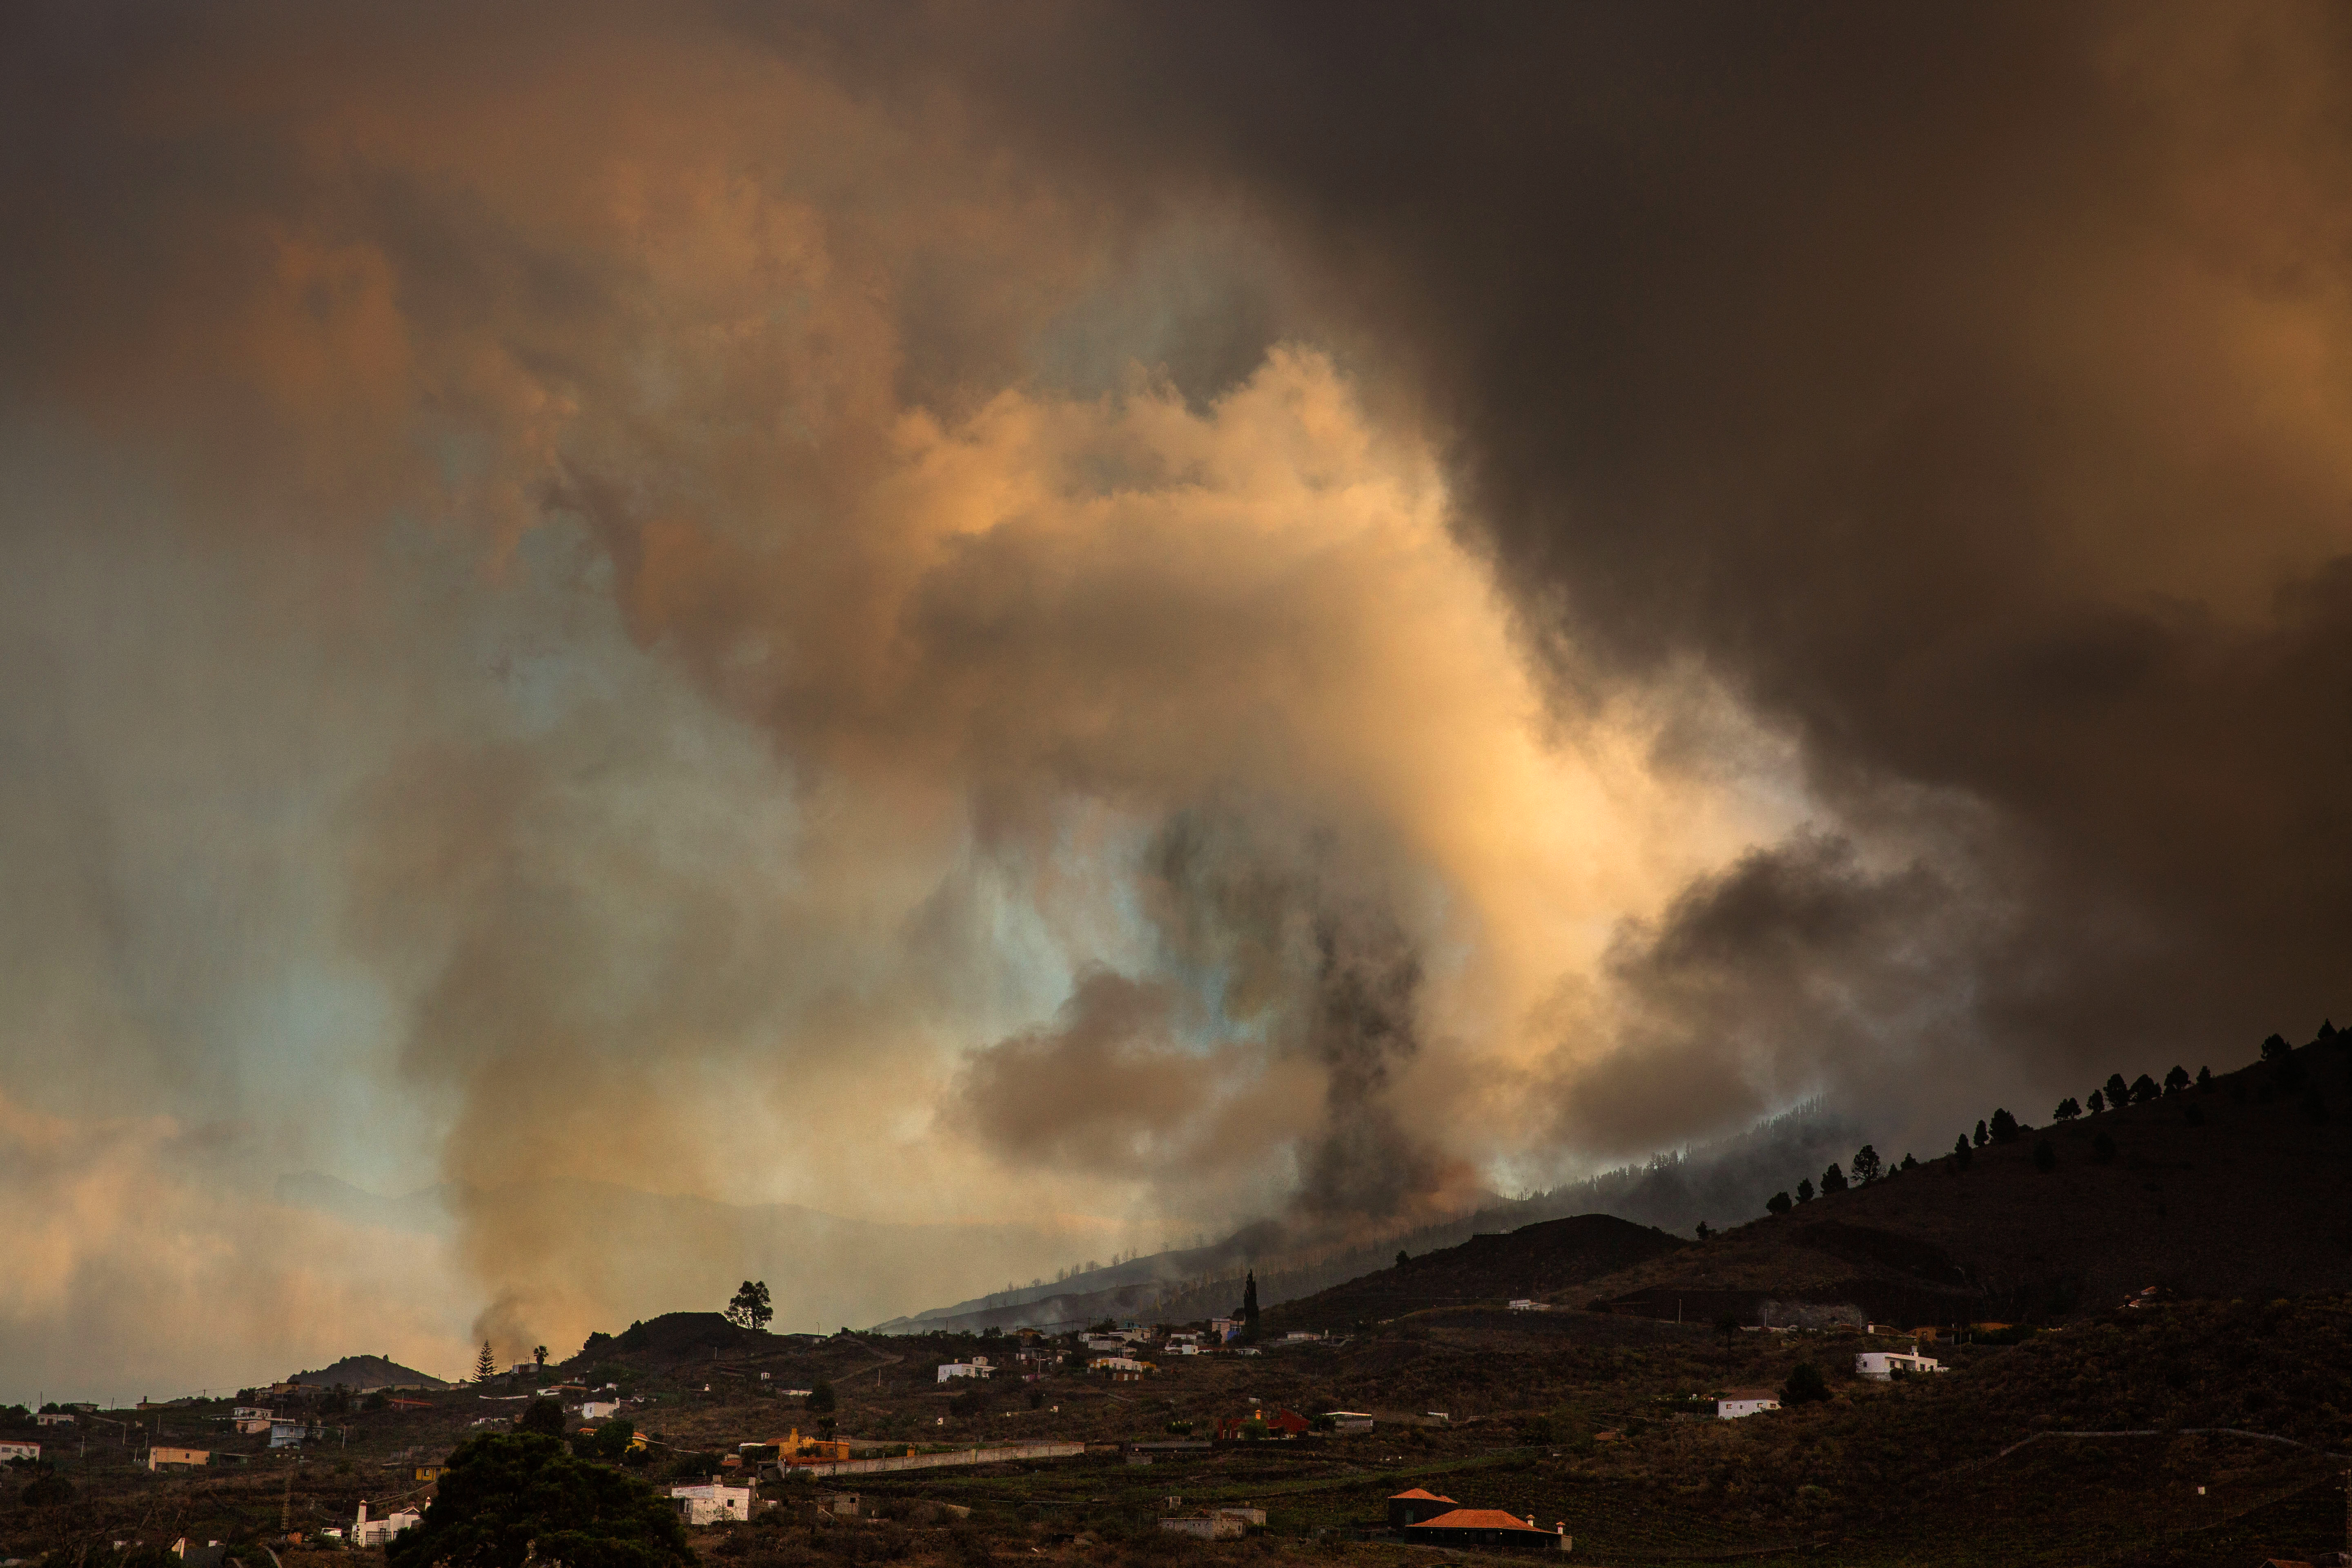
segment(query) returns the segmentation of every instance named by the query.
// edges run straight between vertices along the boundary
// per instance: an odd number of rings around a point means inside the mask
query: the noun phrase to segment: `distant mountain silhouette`
[[[2146,1103],[2023,1131],[2012,1142],[1973,1149],[1964,1170],[1951,1154],[1629,1268],[1573,1294],[1572,1305],[1601,1296],[1618,1312],[1757,1322],[1777,1304],[1780,1322],[1825,1306],[1902,1327],[1985,1321],[2043,1321],[2108,1310],[2153,1287],[2158,1296],[2260,1300],[2352,1289],[2352,1053],[2341,1035]]]
[[[1210,1246],[1153,1254],[1049,1283],[992,1294],[881,1322],[877,1333],[1063,1326],[1130,1316],[1170,1321],[1196,1321],[1236,1308],[1245,1269],[1255,1269],[1262,1307],[1297,1300],[1381,1269],[1401,1247],[1415,1255],[1461,1245],[1475,1237],[1572,1215],[1611,1215],[1643,1226],[1686,1229],[1700,1219],[1759,1211],[1773,1187],[1790,1179],[1785,1173],[1844,1157],[1860,1133],[1854,1123],[1813,1101],[1712,1144],[1665,1153],[1519,1200],[1497,1200],[1452,1219],[1349,1246],[1299,1241],[1279,1221],[1258,1221]]]

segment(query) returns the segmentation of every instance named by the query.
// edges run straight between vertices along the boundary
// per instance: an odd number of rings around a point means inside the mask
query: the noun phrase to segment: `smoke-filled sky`
[[[2352,21],[2328,5],[1224,6],[1033,5],[20,5],[0,32],[0,1397],[164,1394],[372,1352],[455,1374],[484,1334],[515,1356],[769,1277],[783,1327],[830,1330],[1268,1217],[1304,1238],[1364,1236],[1745,1124],[1813,1094],[1924,1153],[2000,1101],[2032,1118],[2112,1071],[2231,1064],[2352,997]],[[305,1172],[430,1208],[299,1201]]]

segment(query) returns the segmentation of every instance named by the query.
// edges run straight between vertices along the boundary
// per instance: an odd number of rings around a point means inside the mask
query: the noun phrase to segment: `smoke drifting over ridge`
[[[2345,36],[2332,12],[2040,7],[1919,15],[1087,8],[608,7],[563,12],[21,11],[5,23],[0,520],[12,551],[0,713],[7,996],[0,1010],[0,1135],[53,1152],[7,1168],[6,1215],[78,1199],[78,1241],[0,1300],[0,1322],[50,1328],[148,1254],[146,1223],[71,1163],[72,1127],[215,1127],[203,1192],[318,1163],[384,1189],[448,1180],[466,1204],[457,1245],[395,1321],[320,1316],[446,1351],[472,1331],[550,1341],[665,1307],[658,1268],[603,1247],[581,1182],[978,1229],[987,1277],[938,1279],[940,1300],[1182,1229],[1273,1215],[1346,1236],[1730,1127],[1816,1092],[1894,1140],[2145,1057],[2209,1057],[2340,1003],[2352,676]],[[189,1213],[223,1255],[278,1268],[267,1231]]]

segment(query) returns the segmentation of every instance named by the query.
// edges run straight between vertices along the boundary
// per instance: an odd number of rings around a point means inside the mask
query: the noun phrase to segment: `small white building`
[[[1161,1531],[1209,1541],[1242,1539],[1246,1528],[1242,1520],[1223,1515],[1162,1518],[1158,1521]]]
[[[1364,1432],[1373,1430],[1375,1423],[1373,1415],[1369,1412],[1334,1411],[1327,1413],[1335,1431],[1343,1432]]]
[[[306,1425],[298,1421],[273,1420],[269,1426],[269,1446],[272,1449],[299,1445],[309,1434]]]
[[[592,1420],[606,1419],[616,1415],[620,1406],[617,1401],[586,1401],[579,1408],[579,1414],[583,1419]]]
[[[48,1412],[37,1415],[37,1425],[40,1426],[73,1426],[76,1423],[76,1415],[70,1412]]]
[[[1532,1299],[1513,1299],[1508,1303],[1508,1310],[1516,1311],[1549,1311],[1554,1310],[1550,1303]]]
[[[38,1460],[42,1448],[38,1443],[0,1442],[0,1464],[18,1458],[33,1461]]]
[[[688,1525],[693,1526],[748,1521],[753,1489],[750,1487],[730,1487],[714,1478],[707,1483],[673,1486],[669,1490]]]
[[[939,1364],[936,1382],[942,1384],[955,1378],[971,1378],[985,1380],[992,1374],[993,1369],[984,1358],[975,1358],[971,1362],[961,1362]]]
[[[421,1512],[413,1509],[404,1509],[377,1519],[369,1519],[367,1501],[362,1500],[358,1506],[357,1517],[350,1538],[352,1545],[363,1547],[383,1544],[396,1535],[421,1523]]]
[[[1858,1375],[1878,1381],[1889,1381],[1893,1376],[1939,1373],[1948,1370],[1936,1360],[1919,1354],[1916,1343],[1910,1352],[1867,1352],[1856,1353],[1854,1371]]]
[[[1718,1395],[1715,1402],[1715,1415],[1720,1419],[1738,1419],[1781,1408],[1779,1400],[1770,1391],[1759,1389],[1736,1389]]]
[[[1089,1363],[1090,1371],[1132,1373],[1156,1373],[1158,1369],[1154,1363],[1124,1355],[1108,1355],[1092,1358]]]
[[[1238,1319],[1222,1317],[1210,1320],[1210,1333],[1219,1343],[1228,1342],[1241,1331],[1242,1323]]]

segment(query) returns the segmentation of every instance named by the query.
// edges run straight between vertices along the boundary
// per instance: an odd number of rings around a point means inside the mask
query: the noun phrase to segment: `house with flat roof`
[[[1714,1415],[1720,1419],[1738,1419],[1781,1408],[1777,1395],[1771,1389],[1731,1389],[1717,1396],[1714,1402]]]
[[[1948,1370],[1937,1360],[1919,1355],[1916,1343],[1909,1353],[1895,1352],[1867,1352],[1856,1353],[1854,1370],[1858,1375],[1878,1381],[1887,1381],[1895,1376],[1939,1373]]]
[[[677,1501],[680,1512],[688,1525],[699,1526],[721,1522],[748,1521],[753,1489],[750,1486],[730,1487],[714,1476],[708,1483],[676,1485],[669,1488],[669,1495]]]

